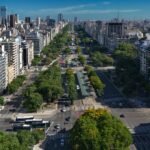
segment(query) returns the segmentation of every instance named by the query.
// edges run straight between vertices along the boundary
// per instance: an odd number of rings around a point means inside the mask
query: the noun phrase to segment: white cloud
[[[97,8],[97,4],[95,3],[96,4],[92,3],[94,4],[87,4],[72,6],[56,8],[50,8],[35,10],[29,10],[25,12],[18,11],[18,13],[21,13],[25,15],[39,16],[40,14],[40,16],[53,15],[57,15],[58,13],[62,13],[66,15],[80,15],[97,14],[95,15],[100,14],[104,14],[119,13],[117,12],[124,13],[133,13],[141,11],[140,9],[124,9],[120,10],[116,9],[99,9]],[[107,5],[112,4],[108,1],[104,1],[104,2],[100,4]]]
[[[104,5],[110,5],[112,3],[108,1],[105,1],[101,3]]]
[[[118,12],[123,13],[133,13],[141,11],[140,9],[126,9],[122,10],[112,9],[108,10],[110,9],[106,10],[85,10],[73,11],[69,13],[74,14],[79,14],[83,15],[88,14],[105,14],[118,13]]]
[[[49,12],[54,13],[63,12],[61,13],[65,12],[74,11],[72,10],[76,11],[75,10],[83,9],[89,7],[93,7],[97,5],[95,4],[83,4],[83,5],[69,6],[67,7],[55,8],[41,9],[38,11],[43,13],[46,12],[46,13]]]

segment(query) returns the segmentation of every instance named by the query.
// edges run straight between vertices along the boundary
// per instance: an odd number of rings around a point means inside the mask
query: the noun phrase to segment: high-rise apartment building
[[[43,47],[43,43],[42,45],[43,41],[43,40],[39,32],[32,32],[26,35],[26,40],[28,41],[32,41],[34,44],[34,55],[40,55],[41,51]]]
[[[16,15],[12,14],[11,16],[10,14],[10,27],[13,28],[15,27],[16,21]]]
[[[7,10],[5,6],[0,6],[0,24],[2,25],[6,25],[7,21]]]
[[[58,22],[64,21],[63,20],[63,15],[64,14],[60,13],[58,15]]]
[[[122,38],[125,34],[125,28],[124,23],[120,22],[109,22],[111,23],[107,23],[107,36],[110,37],[115,37]]]
[[[21,45],[22,43],[23,57],[23,67],[27,69],[31,66],[32,61],[34,57],[34,46],[32,41],[24,41],[26,40],[22,41]]]
[[[6,88],[8,84],[8,57],[7,53],[4,48],[4,45],[0,45],[0,93],[4,91]]]
[[[140,70],[143,75],[147,78],[150,79],[150,47],[146,47],[148,48],[141,48],[140,51]]]
[[[36,21],[36,25],[39,26],[40,26],[41,22],[41,18],[39,17],[37,17]]]
[[[29,17],[25,17],[25,23],[26,23],[30,24],[31,22],[31,18]]]
[[[13,38],[11,39],[6,39],[2,41],[2,45],[4,45],[5,49],[5,50],[8,54],[8,63],[9,75],[8,73],[9,79],[9,83],[19,75],[19,59],[18,61],[19,57],[19,52],[18,45],[15,39]]]

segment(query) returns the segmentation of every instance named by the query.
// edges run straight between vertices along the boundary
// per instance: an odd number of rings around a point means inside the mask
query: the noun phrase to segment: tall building
[[[56,26],[56,22],[55,19],[50,19],[48,20],[47,21],[47,25],[53,28]]]
[[[146,47],[148,48],[141,48],[140,51],[140,70],[143,75],[148,79],[150,79],[150,47]]]
[[[7,21],[7,10],[5,6],[0,6],[0,24],[2,25],[6,25]]]
[[[115,37],[122,38],[125,34],[125,28],[124,23],[120,22],[109,22],[111,23],[107,23],[107,36],[110,37]]]
[[[39,17],[37,17],[36,21],[36,25],[39,26],[40,26],[41,22],[41,18]]]
[[[34,58],[34,46],[32,41],[27,41],[29,42],[25,41],[22,41],[21,45],[22,43],[23,55],[23,67],[27,69],[31,66],[32,61]]]
[[[0,93],[4,91],[6,88],[8,84],[8,57],[6,52],[4,48],[4,45],[0,45]]]
[[[15,14],[16,20],[15,20],[18,25],[19,22],[19,15],[17,14]]]
[[[15,27],[16,20],[16,16],[13,14],[11,15],[10,16],[10,27],[13,28]]]
[[[78,18],[76,17],[74,17],[74,24],[76,25],[78,21]]]
[[[29,17],[25,17],[25,23],[26,23],[30,24],[31,22],[31,18]]]
[[[64,21],[63,20],[63,15],[64,14],[60,13],[58,15],[58,22]]]
[[[26,35],[26,40],[28,41],[32,41],[34,44],[34,55],[40,55],[40,54],[42,50],[43,46],[42,42],[43,44],[43,40],[39,32],[34,32],[34,31]]]
[[[17,40],[13,38],[11,39],[6,39],[2,41],[2,45],[4,45],[5,49],[5,50],[8,54],[8,81],[9,83],[19,75],[19,52],[18,45],[16,41]]]

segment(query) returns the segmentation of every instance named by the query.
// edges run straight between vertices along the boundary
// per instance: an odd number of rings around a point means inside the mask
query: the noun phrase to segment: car
[[[63,108],[62,107],[61,112],[66,112],[66,110],[67,109]]]
[[[123,114],[120,115],[121,118],[125,118],[125,115]]]
[[[70,117],[68,117],[64,120],[69,121],[70,121]]]
[[[60,124],[56,124],[54,127],[56,128],[54,129],[60,129]]]
[[[79,85],[76,86],[77,90],[81,89],[80,88]]]

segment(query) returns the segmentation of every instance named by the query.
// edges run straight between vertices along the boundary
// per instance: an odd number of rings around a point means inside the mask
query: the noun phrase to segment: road
[[[54,122],[53,123],[52,126],[48,129],[47,133],[47,137],[45,147],[44,149],[47,150],[66,150],[70,149],[69,146],[69,137],[68,132],[73,126],[75,122],[83,112],[79,111],[74,111],[70,110],[69,106],[68,108],[65,109],[68,111],[64,112],[59,111],[61,112],[59,112],[50,119]],[[60,129],[56,129],[55,127],[58,123],[60,125]],[[65,140],[64,141],[64,146],[61,145],[61,139]],[[67,118],[70,117],[70,118],[68,121]]]

